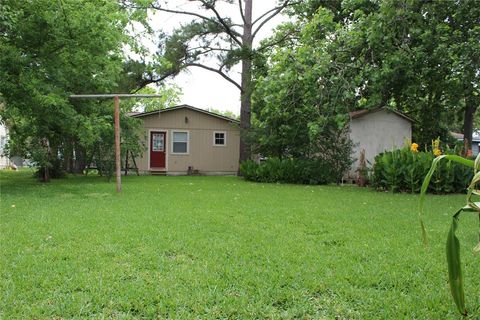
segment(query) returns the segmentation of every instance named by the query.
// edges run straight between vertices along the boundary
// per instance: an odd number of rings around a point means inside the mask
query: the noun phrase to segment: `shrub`
[[[259,164],[251,160],[247,160],[240,165],[240,170],[243,176],[246,180],[260,182],[277,183],[316,184],[324,184],[336,182],[336,175],[332,173],[331,166],[326,161],[319,159],[286,159],[270,158],[264,162]]]
[[[66,172],[62,165],[62,161],[58,159],[54,159],[54,160],[50,162],[48,167],[49,173],[48,171],[50,179],[62,178],[66,176]],[[34,174],[34,177],[39,179],[43,181],[45,174],[45,166],[40,166],[42,167],[38,167]]]
[[[408,147],[379,154],[375,159],[375,163],[373,167],[372,185],[379,190],[388,190],[394,192],[405,192],[416,193],[420,192],[423,179],[428,172],[432,162],[436,157],[434,153],[439,153],[438,145],[432,152],[419,152],[414,148]],[[435,193],[454,193],[465,192],[472,176],[471,171],[456,162],[446,161],[438,164],[437,169],[432,178],[432,183],[429,185],[428,192]],[[443,151],[448,154],[455,154],[456,149],[447,149]]]

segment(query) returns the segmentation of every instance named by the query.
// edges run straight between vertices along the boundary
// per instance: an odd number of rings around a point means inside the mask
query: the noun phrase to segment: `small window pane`
[[[173,152],[176,153],[187,153],[187,142],[174,142],[173,145]]]
[[[174,132],[173,135],[173,141],[176,142],[187,142],[188,136],[187,132]]]
[[[214,135],[214,144],[217,145],[225,145],[225,133],[221,132],[216,132]]]
[[[152,151],[157,152],[163,152],[164,150],[164,134],[152,134]]]
[[[172,136],[172,140],[173,144],[172,151],[174,153],[187,153],[188,151],[188,133],[186,132],[173,132]]]

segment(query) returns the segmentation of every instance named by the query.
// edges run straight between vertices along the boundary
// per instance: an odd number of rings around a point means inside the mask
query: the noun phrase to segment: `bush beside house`
[[[332,169],[332,164],[328,161],[321,159],[301,159],[295,158],[285,159],[271,158],[259,164],[251,160],[243,162],[240,167],[240,171],[246,180],[258,182],[277,183],[314,184],[325,184],[337,182],[342,177]]]
[[[371,180],[372,185],[378,190],[386,190],[394,192],[404,192],[419,193],[424,178],[428,172],[434,158],[442,153],[438,140],[432,145],[432,151],[419,152],[415,144],[400,149],[382,153],[377,156],[373,168]],[[460,193],[465,192],[472,177],[472,173],[465,167],[457,163],[449,161],[440,162],[430,184],[427,192],[440,194],[447,193]],[[448,154],[457,154],[457,150],[446,147],[443,153]]]

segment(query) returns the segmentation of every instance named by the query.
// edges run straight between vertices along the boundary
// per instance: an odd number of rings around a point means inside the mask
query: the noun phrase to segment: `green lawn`
[[[36,183],[28,173],[1,172],[0,261],[0,319],[86,318],[143,319],[159,318],[192,319],[430,319],[459,318],[449,295],[444,248],[451,213],[464,203],[464,195],[427,197],[426,219],[431,245],[428,251],[423,247],[416,212],[418,196],[385,193],[349,186],[304,186],[249,183],[235,177],[128,177],[124,179],[123,194],[115,195],[114,184],[97,177],[72,177],[47,184]],[[480,316],[480,256],[474,256],[471,251],[477,240],[478,220],[465,216],[460,226],[467,299],[472,320]]]

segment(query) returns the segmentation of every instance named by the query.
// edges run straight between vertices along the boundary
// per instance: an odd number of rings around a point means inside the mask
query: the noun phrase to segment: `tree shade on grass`
[[[116,195],[111,185],[99,177],[71,177],[46,185],[35,182],[29,173],[1,172],[0,251],[0,318],[6,318],[150,318],[201,319],[224,318],[273,318],[292,319],[345,318],[370,319],[427,318],[433,319],[458,318],[450,298],[444,255],[445,236],[448,231],[449,213],[463,204],[464,195],[427,196],[425,214],[428,221],[430,245],[428,251],[422,246],[416,211],[418,200],[416,195],[377,193],[364,188],[327,186],[303,186],[249,183],[234,177],[125,177],[123,195]],[[464,254],[464,260],[470,319],[480,316],[480,272],[477,255]],[[461,243],[474,243],[475,220],[462,224]]]

